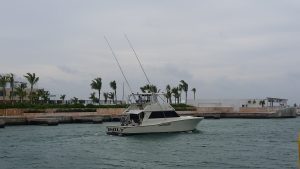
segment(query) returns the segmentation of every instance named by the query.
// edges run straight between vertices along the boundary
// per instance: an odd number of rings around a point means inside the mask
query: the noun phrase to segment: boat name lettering
[[[114,131],[119,131],[119,128],[117,128],[111,127],[113,128],[108,128],[108,130],[109,132]]]

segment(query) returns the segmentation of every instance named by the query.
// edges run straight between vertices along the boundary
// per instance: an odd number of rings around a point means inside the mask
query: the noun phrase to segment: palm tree
[[[97,102],[98,100],[96,96],[95,97],[95,92],[91,93],[89,98],[91,99],[93,103]]]
[[[194,96],[194,101],[195,99],[196,88],[194,88],[190,91],[192,91]]]
[[[99,101],[99,102],[98,102],[100,106],[100,95],[100,94],[102,86],[102,80],[99,76],[97,79],[96,77],[93,81],[92,79],[92,83],[90,84],[92,89],[99,91],[98,92],[98,93],[99,99],[98,97]]]
[[[141,91],[144,93],[157,93],[157,87],[155,85],[151,85],[147,84],[147,85],[140,87]]]
[[[8,81],[8,76],[6,75],[0,75],[0,87],[2,88],[3,100],[4,101],[5,101],[6,91],[6,85]]]
[[[116,90],[117,88],[116,81],[111,81],[110,83],[110,87],[114,90],[115,100],[115,104],[117,104],[117,99]]]
[[[66,96],[65,94],[64,94],[63,93],[60,97],[60,98],[62,101],[63,104]]]
[[[182,92],[183,88],[182,84],[180,84],[178,85],[178,89],[179,97],[178,102],[181,103]]]
[[[71,101],[73,104],[77,104],[78,102],[78,98],[77,97],[73,97],[71,100]]]
[[[26,78],[30,85],[30,92],[29,97],[30,95],[30,100],[32,103],[32,96],[33,86],[39,81],[39,77],[36,77],[35,73],[30,74],[32,73],[30,73],[26,73],[28,74],[23,76]]]
[[[40,96],[43,101],[43,103],[46,103],[50,100],[49,95],[50,97],[50,92],[43,89],[39,89],[41,90],[38,90],[39,96],[39,98]]]
[[[113,102],[114,98],[115,97],[113,92],[109,92],[108,94],[108,98],[112,100]]]
[[[167,85],[166,88],[166,94],[165,95],[167,99],[167,103],[168,101],[171,105],[172,103],[172,94],[170,85]]]
[[[171,88],[173,89],[171,90],[174,96],[175,100],[175,105],[176,103],[176,99],[178,104],[179,104],[179,99],[180,95],[179,92],[179,88],[177,87],[173,87],[175,88]]]
[[[105,100],[104,100],[106,104],[107,102],[107,101],[109,93],[106,92],[104,93],[103,94]]]
[[[24,90],[27,86],[27,84],[26,83],[22,83],[16,87],[16,93],[19,97],[21,104],[23,102],[23,98],[27,95],[26,91]]]
[[[32,102],[35,103],[39,103],[39,100],[42,95],[42,91],[38,90],[37,92],[32,92]]]
[[[265,103],[265,100],[262,100],[258,103],[263,107],[264,107]]]
[[[188,84],[183,80],[179,81],[181,82],[182,89],[185,93],[185,104],[187,104],[187,96],[188,88]]]
[[[15,74],[11,73],[9,75],[9,81],[11,90],[10,93],[10,99],[11,101],[14,100],[14,88],[15,84],[14,75]]]

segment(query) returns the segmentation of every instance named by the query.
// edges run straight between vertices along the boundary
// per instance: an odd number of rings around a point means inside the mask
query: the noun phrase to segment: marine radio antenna
[[[111,51],[113,56],[116,61],[119,68],[123,76],[130,91],[133,95],[134,99],[136,100],[136,99],[133,93],[130,85],[125,75],[119,62],[110,44],[107,38],[104,36],[104,38],[106,41]]]
[[[133,51],[135,56],[138,61],[141,68],[146,78],[149,85],[151,85],[150,81],[141,63],[141,61],[140,61],[138,56],[131,43],[126,34],[124,34],[125,38],[127,39],[128,43]]]

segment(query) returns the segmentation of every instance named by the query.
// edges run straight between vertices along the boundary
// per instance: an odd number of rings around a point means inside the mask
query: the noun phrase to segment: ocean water
[[[298,156],[298,151],[297,138],[300,131],[300,118],[294,118],[290,119],[233,119],[203,120],[198,126],[198,131],[190,133],[149,134],[123,137],[115,136],[109,136],[105,134],[105,126],[113,123],[93,124],[61,124],[57,126],[8,126],[4,129],[0,129],[0,169],[59,169],[63,168],[78,169],[124,168],[168,168],[172,169],[181,168],[221,169],[232,168],[240,169],[244,168],[279,169],[297,168]]]

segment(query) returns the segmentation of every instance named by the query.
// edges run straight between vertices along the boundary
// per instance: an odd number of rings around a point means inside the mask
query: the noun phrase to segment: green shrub
[[[64,109],[58,109],[54,112],[96,112],[96,109],[94,108],[68,108]]]
[[[196,111],[196,107],[190,106],[191,105],[181,104],[172,104],[172,107],[177,111]]]
[[[95,105],[89,104],[85,106],[84,104],[39,104],[21,103],[0,103],[0,109],[16,108],[25,109],[37,110],[44,109],[82,109],[86,109],[106,108],[125,108],[129,106],[125,104],[119,105]]]

